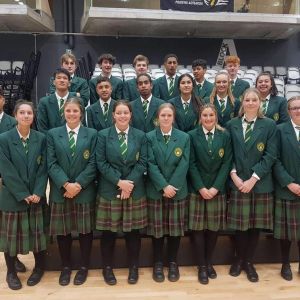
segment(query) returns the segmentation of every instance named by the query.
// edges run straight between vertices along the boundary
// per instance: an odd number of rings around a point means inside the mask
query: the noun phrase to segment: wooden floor
[[[231,299],[252,300],[287,299],[300,300],[300,276],[297,272],[298,268],[298,264],[292,264],[294,279],[290,283],[284,280],[279,276],[280,265],[276,264],[265,264],[257,265],[257,270],[261,280],[257,283],[250,283],[246,278],[244,272],[240,277],[235,278],[228,275],[228,266],[216,266],[216,270],[218,274],[218,278],[214,280],[210,280],[209,284],[205,286],[198,283],[196,267],[180,267],[181,277],[179,281],[175,283],[168,282],[167,280],[163,283],[157,283],[152,280],[152,270],[149,268],[140,269],[140,281],[135,285],[127,285],[127,269],[118,269],[114,271],[118,281],[118,285],[112,287],[105,284],[100,270],[90,270],[88,279],[85,284],[79,287],[72,284],[66,287],[62,287],[58,283],[59,272],[46,272],[40,284],[35,287],[27,287],[26,281],[31,272],[20,274],[20,278],[23,284],[23,288],[18,291],[13,291],[8,288],[5,280],[6,270],[3,254],[0,254],[0,300],[50,300],[54,299],[65,300],[88,300],[101,299],[99,300],[118,299],[161,300],[168,299],[176,300],[195,299],[199,300],[204,299],[215,299],[222,300]],[[26,256],[19,256],[24,263],[30,271],[33,265],[33,259],[31,255]],[[76,274],[73,271],[72,278]]]

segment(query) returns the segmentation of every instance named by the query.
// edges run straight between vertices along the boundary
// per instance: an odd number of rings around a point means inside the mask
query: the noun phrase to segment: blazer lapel
[[[69,162],[72,162],[71,149],[70,151],[69,140],[69,136],[67,130],[65,126],[62,126],[59,132],[59,136],[60,142],[63,146],[63,150],[64,149],[66,150],[64,151],[67,156],[69,160]]]
[[[166,152],[166,162],[169,159],[174,149],[176,141],[177,141],[177,137],[175,133],[174,134],[174,130],[172,130],[172,134],[171,135],[170,140],[167,145],[167,148],[165,154]]]
[[[151,97],[151,100],[149,105],[148,112],[146,120],[146,122],[148,125],[151,121],[153,116],[157,109],[157,103],[153,97]]]
[[[55,94],[51,94],[53,95],[50,95],[49,102],[51,103],[51,107],[55,108],[55,112],[56,116],[58,119],[62,119],[59,112],[59,108],[57,99]]]
[[[37,145],[38,140],[36,134],[32,131],[31,131],[29,139],[28,150],[28,155],[27,153],[28,159],[28,167],[29,173],[31,173],[30,171],[34,164],[37,156],[36,153],[38,148]]]
[[[242,120],[241,118],[238,118],[233,126],[234,130],[236,136],[238,141],[240,141],[240,143],[239,143],[244,152],[246,151],[246,147],[245,145],[243,133]]]
[[[284,130],[286,138],[287,138],[294,149],[294,151],[300,158],[300,142],[298,142],[297,137],[295,133],[295,131],[291,122],[290,120],[285,126]]]
[[[106,126],[103,113],[100,103],[100,102],[98,99],[97,105],[95,109],[95,113],[97,117],[98,122],[100,123],[102,128],[106,128]]]
[[[257,140],[258,137],[263,129],[263,126],[260,121],[262,120],[258,119],[257,119],[254,125],[249,142],[245,145],[248,151]]]
[[[79,158],[82,154],[84,150],[83,147],[87,138],[87,133],[84,127],[80,126],[76,142],[76,143],[75,153],[72,161],[73,164],[77,159],[79,155]]]
[[[15,127],[15,131],[12,139],[14,140],[12,141],[15,146],[16,151],[19,153],[21,158],[23,158],[19,160],[22,161],[24,165],[27,169],[27,155],[26,155],[24,147],[17,130]]]
[[[110,128],[109,135],[109,140],[112,145],[113,145],[113,149],[119,149],[116,151],[116,155],[123,159],[123,157],[121,153],[120,143],[119,139],[115,126],[113,126]]]
[[[203,130],[202,126],[200,125],[197,129],[198,138],[199,138],[198,142],[199,147],[202,147],[207,154],[210,155],[212,154],[210,152],[209,154],[208,143],[206,137]]]

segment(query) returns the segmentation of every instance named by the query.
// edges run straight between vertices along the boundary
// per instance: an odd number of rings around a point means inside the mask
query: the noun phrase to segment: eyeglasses
[[[294,111],[300,110],[300,107],[290,107],[289,110]]]

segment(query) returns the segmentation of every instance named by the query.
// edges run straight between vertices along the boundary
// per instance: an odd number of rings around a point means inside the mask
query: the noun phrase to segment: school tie
[[[262,111],[264,115],[266,114],[267,110],[267,106],[268,102],[267,101],[269,100],[265,99],[266,100],[262,101]]]
[[[168,92],[170,97],[173,93],[174,91],[174,78],[170,77],[169,78],[169,87]]]
[[[144,114],[145,119],[146,119],[148,111],[147,110],[148,106],[148,102],[150,101],[147,100],[143,100],[143,104],[142,102]]]
[[[29,146],[28,145],[29,141],[28,137],[27,139],[21,138],[22,143],[25,151],[26,156],[28,153]]]
[[[75,153],[76,144],[75,143],[75,136],[74,138],[75,133],[74,131],[70,131],[69,134],[69,145],[71,152],[71,156],[73,157]]]
[[[298,130],[298,134],[297,139],[300,144],[300,126],[296,126],[294,127]]]
[[[185,115],[188,113],[189,103],[185,102],[183,103],[184,107],[184,111]]]
[[[212,151],[213,134],[212,132],[207,132],[207,138],[209,153],[213,152]]]
[[[168,143],[170,139],[170,135],[164,135],[165,144],[169,144]]]
[[[198,93],[200,94],[202,90],[202,85],[200,84],[197,85]]]
[[[234,87],[234,80],[232,80],[230,81],[231,85],[231,90],[233,93]]]
[[[126,157],[127,151],[128,150],[126,140],[126,133],[124,132],[120,132],[118,135],[120,143],[121,155],[122,153],[123,158]]]
[[[61,117],[63,117],[64,111],[64,102],[65,102],[63,98],[60,99],[60,103],[59,112]]]
[[[244,140],[244,141],[246,145],[249,141],[251,137],[252,131],[253,131],[252,126],[254,123],[254,121],[249,122],[245,120],[246,124],[247,122],[247,126],[246,128]]]
[[[108,103],[104,102],[106,103],[103,103],[103,110],[104,108],[103,114],[105,122],[107,121],[108,115]]]
[[[220,104],[220,107],[222,116],[223,115],[226,108],[225,105],[225,100],[224,99],[220,99],[221,106]]]

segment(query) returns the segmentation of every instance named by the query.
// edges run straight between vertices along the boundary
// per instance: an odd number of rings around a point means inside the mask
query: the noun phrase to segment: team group
[[[214,85],[205,80],[206,61],[198,58],[192,62],[193,74],[176,75],[178,60],[176,54],[167,54],[164,59],[165,75],[153,81],[147,72],[149,62],[147,57],[138,54],[132,62],[138,77],[124,82],[111,74],[115,59],[110,53],[99,56],[101,75],[88,81],[75,76],[76,58],[71,54],[64,54],[61,59],[61,68],[57,69],[50,81],[50,94],[39,101],[36,116],[31,102],[21,100],[16,103],[13,118],[3,112],[5,99],[0,89],[0,171],[2,178],[0,193],[0,249],[4,254],[7,270],[6,282],[11,289],[19,289],[23,286],[16,272],[27,270],[17,256],[33,251],[35,266],[26,284],[30,286],[37,285],[44,273],[48,234],[56,238],[62,264],[59,285],[69,285],[72,269],[71,257],[72,233],[77,232],[81,251],[80,267],[74,278],[74,285],[82,285],[87,280],[94,229],[100,230],[104,280],[109,286],[117,283],[113,270],[113,256],[117,232],[122,232],[125,238],[129,265],[128,283],[135,284],[139,277],[138,267],[142,233],[152,237],[153,253],[153,279],[159,283],[165,280],[163,258],[165,237],[167,241],[168,281],[177,281],[180,276],[177,257],[181,237],[189,231],[196,255],[199,282],[205,284],[218,276],[211,262],[219,230],[230,229],[235,233],[235,259],[229,270],[230,275],[238,276],[245,270],[249,281],[257,282],[259,278],[252,261],[261,230],[273,230],[275,238],[280,240],[282,259],[281,277],[292,281],[289,254],[292,240],[297,240],[300,251],[300,153],[299,149],[300,113],[300,96],[288,100],[278,95],[272,74],[265,72],[258,75],[255,88],[249,88],[249,84],[237,77],[240,61],[237,56],[227,56],[224,71],[217,73]],[[50,194],[47,202],[45,195],[48,178],[50,182]],[[31,129],[35,117],[38,131]]]

